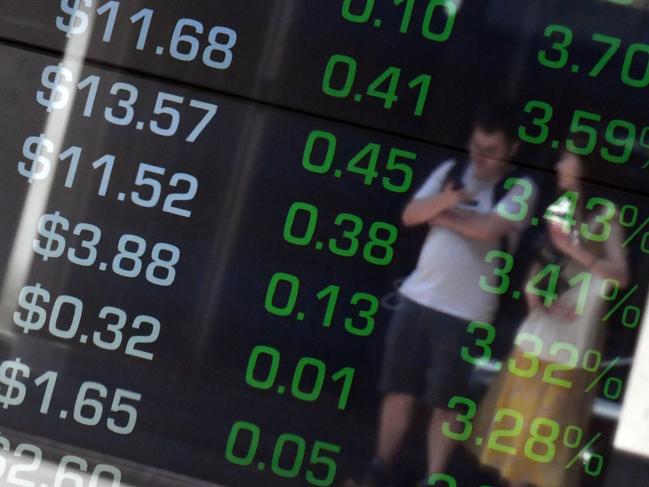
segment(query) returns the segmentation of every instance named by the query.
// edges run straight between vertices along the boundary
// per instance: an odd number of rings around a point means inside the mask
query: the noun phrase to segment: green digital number
[[[540,463],[548,463],[553,460],[556,454],[556,449],[555,442],[559,435],[560,431],[560,425],[555,421],[545,418],[535,418],[532,422],[530,428],[530,437],[526,442],[524,446],[524,452],[527,458]],[[535,445],[541,445],[545,450],[541,455],[535,451]],[[542,435],[541,428],[549,428],[549,435]]]
[[[320,360],[308,357],[304,357],[299,360],[295,370],[291,386],[291,394],[298,399],[308,402],[316,401],[319,397],[322,391],[326,374],[326,364]],[[309,374],[309,377],[315,377],[311,390],[305,392],[300,387],[305,370],[308,366],[315,370],[315,374]]]
[[[350,318],[346,318],[344,324],[346,331],[353,335],[362,336],[367,336],[371,335],[375,327],[375,321],[374,317],[379,309],[379,301],[377,297],[366,293],[358,292],[351,297],[351,304],[358,305],[364,302],[368,303],[368,309],[358,311],[358,317],[364,319],[365,323],[363,327],[354,324],[354,320]]]
[[[329,132],[320,130],[311,131],[307,138],[302,158],[302,164],[305,169],[316,174],[325,174],[330,171],[334,162],[337,146],[337,139],[335,135]],[[386,172],[395,173],[395,177],[386,176],[382,178],[383,188],[396,193],[404,193],[410,189],[413,177],[413,170],[405,161],[414,161],[417,157],[416,153],[392,147],[389,152],[386,167]],[[381,150],[381,146],[375,143],[369,143],[349,161],[346,171],[363,176],[364,185],[370,186],[378,176],[377,168]]]
[[[367,308],[358,310],[358,318],[364,319],[364,326],[356,325],[353,318],[346,318],[344,323],[346,331],[351,334],[358,336],[368,336],[372,334],[375,325],[375,321],[374,317],[379,309],[379,301],[377,297],[363,292],[357,292],[351,297],[350,304],[357,306],[365,304]],[[318,301],[328,297],[326,311],[323,320],[323,327],[331,327],[335,310],[337,304],[340,291],[340,286],[330,285],[316,294]]]
[[[435,473],[429,476],[427,481],[427,485],[430,486],[437,487],[439,482],[445,482],[447,487],[457,487],[456,480],[451,476],[447,474],[441,473]]]
[[[445,42],[449,39],[453,29],[457,12],[457,6],[453,0],[429,0],[427,8],[425,12],[422,28],[422,34],[424,38],[436,42]],[[430,28],[436,11],[441,6],[445,11],[445,17],[446,21],[441,32],[432,32]]]
[[[494,422],[502,422],[507,417],[514,418],[514,424],[512,428],[508,429],[498,429],[491,432],[488,441],[488,448],[497,451],[513,455],[517,452],[515,448],[498,442],[500,438],[509,438],[516,437],[521,433],[524,423],[523,415],[514,409],[504,408],[498,410],[494,418]]]
[[[370,228],[369,233],[370,241],[365,246],[363,250],[363,256],[366,261],[375,265],[384,266],[389,265],[393,259],[394,251],[392,246],[396,241],[398,237],[398,229],[393,225],[383,222],[375,222]],[[376,249],[378,249],[382,255],[378,256],[374,255]],[[378,233],[386,233],[386,237],[380,237]]]
[[[490,345],[494,342],[496,335],[496,331],[492,324],[474,321],[469,323],[466,332],[474,335],[479,330],[486,332],[486,336],[483,338],[475,338],[475,345],[481,348],[482,352],[481,357],[475,357],[471,356],[469,348],[467,346],[463,346],[460,353],[463,360],[474,365],[479,365],[489,360],[491,356],[491,349]]]
[[[461,396],[452,396],[448,403],[448,409],[454,409],[459,406],[465,406],[467,410],[466,413],[458,413],[455,420],[463,426],[462,431],[458,432],[453,431],[449,422],[444,422],[442,426],[442,431],[445,436],[451,439],[459,441],[465,441],[470,437],[472,430],[471,420],[475,415],[477,411],[476,403],[472,400]]]
[[[518,204],[519,208],[516,213],[511,213],[505,205],[499,203],[497,206],[497,210],[500,216],[512,221],[521,221],[526,218],[529,210],[528,201],[533,192],[533,186],[529,180],[521,178],[508,178],[503,185],[506,190],[512,190],[513,187],[517,186],[522,188],[522,194],[513,194],[511,197],[512,202]]]
[[[372,97],[384,100],[384,108],[389,110],[395,102],[397,102],[399,97],[396,94],[398,88],[398,84],[401,74],[401,69],[390,65],[386,70],[368,86],[367,94]],[[383,88],[380,86],[384,84],[388,84]]]
[[[340,446],[315,440],[313,449],[309,461],[312,466],[317,465],[321,465],[325,468],[326,475],[322,478],[317,477],[313,471],[309,470],[306,473],[306,480],[312,485],[319,487],[327,487],[333,484],[336,475],[337,467],[335,459],[325,455],[327,453],[333,453],[338,454],[341,450]]]
[[[287,215],[283,231],[284,240],[294,245],[303,246],[309,245],[313,238],[317,224],[318,210],[315,206],[304,202],[294,202],[291,206]],[[304,235],[300,236],[294,236],[294,229],[295,221],[299,213],[305,213],[307,217],[307,226]]]
[[[574,370],[578,362],[579,352],[576,346],[568,343],[560,342],[555,342],[550,348],[549,353],[551,356],[558,357],[560,351],[567,351],[569,354],[569,359],[565,362],[552,362],[544,369],[543,380],[544,382],[566,388],[572,388],[572,381],[553,376],[554,371],[567,371]]]
[[[390,177],[383,177],[382,181],[384,189],[397,193],[403,193],[408,191],[412,185],[413,173],[412,168],[407,164],[402,162],[398,162],[399,158],[413,161],[417,159],[417,154],[412,152],[396,148],[392,148],[389,153],[387,165],[386,167],[387,171],[399,172],[403,174],[401,184],[394,184]]]
[[[603,208],[604,212],[597,212],[594,217],[594,221],[590,223],[582,223],[580,230],[583,237],[594,242],[604,242],[611,236],[611,224],[616,214],[616,207],[613,202],[604,198],[594,197],[587,201],[586,206],[586,210],[593,210],[597,207]]]
[[[591,38],[596,42],[606,44],[608,47],[596,65],[591,70],[588,75],[591,77],[597,77],[619,49],[621,44],[621,40],[617,38],[595,33]]]
[[[570,132],[574,134],[584,134],[586,137],[586,144],[582,147],[577,146],[573,139],[568,139],[566,142],[566,147],[568,151],[578,155],[587,155],[592,153],[596,146],[597,142],[597,129],[584,122],[597,122],[601,121],[601,115],[580,110],[575,110],[570,128]]]
[[[340,411],[346,409],[347,404],[351,390],[353,380],[355,373],[355,369],[349,367],[345,367],[331,376],[334,383],[341,379],[344,379],[343,388],[342,388],[337,407]]]
[[[517,358],[510,358],[508,361],[508,370],[516,375],[526,378],[531,378],[539,371],[539,361],[538,357],[542,350],[543,344],[541,339],[537,336],[525,333],[519,333],[515,340],[515,344],[521,349],[520,345],[526,341],[533,344],[534,348],[532,352],[523,351],[523,358],[529,361],[529,366],[525,369],[520,367],[516,362]]]
[[[329,238],[329,248],[331,252],[337,255],[345,257],[350,257],[356,254],[359,246],[358,236],[361,232],[363,228],[363,220],[355,215],[345,213],[341,213],[336,218],[334,222],[336,226],[341,226],[346,223],[351,223],[351,229],[343,231],[342,238],[346,239],[349,243],[346,248],[339,246],[337,239],[333,238]]]
[[[545,213],[545,218],[555,221],[560,222],[561,224],[572,228],[576,223],[574,216],[577,206],[580,194],[573,191],[567,191],[549,206]]]
[[[629,48],[625,56],[621,77],[622,81],[629,86],[637,88],[646,88],[649,84],[649,45],[634,43]],[[644,54],[645,69],[642,78],[638,79],[632,77],[631,75],[634,58],[637,53],[641,53]]]
[[[609,162],[617,164],[623,164],[627,162],[633,151],[635,145],[637,133],[636,127],[633,123],[626,121],[617,119],[611,121],[608,125],[605,134],[605,141],[612,145],[622,149],[621,154],[613,154],[606,146],[601,149],[602,158]],[[621,128],[625,134],[621,137],[618,134]]]
[[[258,427],[250,422],[242,421],[238,421],[233,426],[228,437],[225,454],[225,458],[230,462],[236,465],[243,466],[250,465],[253,461],[259,445],[260,431]],[[235,455],[235,447],[238,441],[241,431],[247,432],[250,436],[248,450],[244,456]]]
[[[325,131],[315,130],[310,133],[308,137],[303,155],[303,167],[308,170],[315,173],[322,174],[327,173],[332,166],[335,154],[337,141],[335,135]],[[313,162],[313,155],[315,144],[319,141],[323,141],[326,145],[326,152],[324,160],[319,164]]]
[[[378,177],[378,173],[376,170],[380,153],[380,145],[371,142],[350,160],[347,166],[347,171],[351,173],[362,175],[364,178],[364,184],[369,186]],[[364,168],[362,164],[363,159],[367,159],[367,163]]]
[[[544,36],[550,38],[559,37],[557,41],[553,43],[552,48],[554,52],[559,56],[554,59],[551,59],[548,52],[544,50],[539,51],[538,56],[538,60],[542,65],[552,69],[559,69],[566,66],[569,56],[568,48],[571,44],[573,39],[572,31],[567,27],[556,24],[551,24],[544,30]]]
[[[416,87],[421,86],[419,89],[419,93],[414,113],[415,116],[422,116],[428,96],[432,79],[430,75],[423,74],[418,76],[412,80],[408,84],[409,89],[415,89]]]
[[[246,383],[252,387],[262,390],[267,390],[273,387],[279,370],[280,360],[280,352],[272,347],[257,345],[252,351],[249,359],[245,377]],[[270,365],[265,379],[259,381],[255,376],[255,371],[256,371],[259,359],[262,355],[270,358]]]
[[[298,476],[303,463],[306,451],[306,443],[304,439],[296,434],[284,433],[279,436],[272,455],[271,470],[276,474],[285,478],[294,478]],[[288,468],[281,466],[280,461],[284,448],[287,443],[291,443],[295,446],[289,450],[295,455],[292,461],[292,465]]]
[[[394,6],[399,6],[405,3],[404,9],[404,13],[402,17],[402,21],[400,27],[400,33],[405,34],[408,32],[411,19],[416,0],[393,0]]]
[[[375,0],[343,0],[342,7],[342,15],[345,20],[354,23],[366,23],[371,17],[375,2]],[[352,4],[359,4],[364,3],[362,10],[358,9],[359,13],[352,12]]]
[[[300,283],[299,279],[295,276],[290,274],[278,272],[273,275],[269,284],[265,298],[265,309],[272,314],[279,316],[288,316],[293,312],[297,299]],[[276,292],[280,284],[287,283],[289,287],[289,292],[286,303],[283,305],[277,305],[275,301]]]
[[[273,449],[271,464],[271,469],[274,474],[284,478],[296,478],[300,473],[304,464],[307,448],[307,442],[303,437],[290,433],[283,433],[278,436]],[[231,463],[241,466],[252,466],[259,448],[260,438],[260,428],[254,424],[246,421],[237,421],[232,427],[226,444],[225,457]],[[337,470],[337,465],[335,455],[340,454],[341,446],[320,441],[314,441],[308,464],[312,467],[319,467],[317,473],[311,468],[306,472],[305,477],[308,483],[317,487],[329,487],[334,483]],[[245,454],[241,454],[242,447],[241,443],[248,441]]]
[[[530,294],[542,297],[544,301],[544,306],[548,307],[552,306],[553,302],[557,299],[558,295],[556,291],[561,270],[561,266],[554,264],[547,264],[546,266],[528,281],[525,291]],[[547,287],[544,289],[538,286],[548,277]]]
[[[481,289],[492,294],[502,295],[509,289],[510,281],[509,274],[512,270],[514,266],[514,258],[509,253],[498,250],[492,250],[485,256],[485,262],[490,263],[497,259],[501,259],[504,265],[502,268],[494,267],[493,272],[496,277],[500,278],[500,284],[497,286],[492,286],[489,282],[489,278],[485,276],[480,276],[479,283]]]
[[[330,285],[325,288],[316,294],[318,300],[328,297],[327,306],[323,320],[323,327],[329,327],[331,326],[335,309],[340,291],[340,287],[335,285]]]
[[[578,284],[580,284],[580,289],[575,309],[575,313],[579,315],[583,314],[586,303],[588,296],[591,283],[592,279],[592,274],[589,272],[583,272],[577,274],[571,278],[568,282],[570,287],[574,287]]]
[[[549,131],[548,122],[553,118],[553,110],[552,106],[544,102],[536,100],[531,100],[526,105],[524,109],[525,113],[531,113],[535,110],[539,110],[541,113],[533,119],[533,125],[539,129],[537,135],[530,134],[525,126],[520,126],[518,132],[519,138],[525,142],[533,144],[542,144],[548,139]]]
[[[426,39],[436,42],[445,42],[450,38],[454,25],[457,12],[457,6],[455,2],[451,0],[429,0],[424,16],[422,27],[422,36]],[[404,11],[399,31],[403,34],[408,32],[416,0],[393,0],[394,5],[397,6],[404,4]],[[445,23],[440,32],[432,32],[431,26],[439,8],[444,9]]]
[[[357,69],[357,61],[351,57],[340,54],[334,54],[330,58],[326,67],[323,79],[322,88],[323,92],[328,95],[337,98],[344,98],[349,95],[353,86],[355,80]],[[343,69],[346,69],[344,82],[342,86],[338,88],[332,87],[332,80],[337,66],[343,66]]]

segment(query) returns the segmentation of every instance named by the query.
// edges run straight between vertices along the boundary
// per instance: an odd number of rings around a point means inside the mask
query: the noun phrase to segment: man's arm
[[[441,213],[432,219],[432,223],[452,230],[468,238],[483,241],[495,241],[513,232],[516,228],[515,223],[505,218],[494,212],[484,215],[455,210],[449,210]]]
[[[527,225],[528,217],[532,212],[535,205],[537,192],[533,182],[529,181],[527,185],[517,184],[495,205],[489,214],[481,214],[467,211],[451,209],[441,213],[432,219],[431,223],[448,228],[468,238],[483,241],[496,241],[505,236],[513,234],[523,230]],[[507,214],[516,215],[522,215],[519,219],[513,220],[506,217]],[[504,214],[499,209],[505,209]]]
[[[468,199],[468,196],[464,190],[460,189],[455,189],[453,183],[448,183],[442,192],[437,195],[426,198],[414,199],[409,202],[402,214],[402,221],[405,226],[413,226],[428,222],[437,217],[443,212]]]

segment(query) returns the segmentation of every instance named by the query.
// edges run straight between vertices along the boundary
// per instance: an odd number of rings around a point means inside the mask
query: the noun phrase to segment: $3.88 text
[[[44,215],[39,219],[38,228],[39,238],[34,239],[32,247],[35,253],[42,256],[44,261],[54,258],[58,258],[64,255],[66,246],[66,237],[61,233],[67,233],[71,223],[58,212]],[[111,270],[116,274],[128,278],[138,278],[143,268],[142,256],[146,253],[147,241],[137,235],[125,234],[120,237],[117,247],[120,252],[113,257]],[[176,274],[175,265],[180,261],[180,248],[168,243],[156,243],[151,252],[152,261],[146,268],[145,277],[150,283],[160,286],[171,286],[175,280]],[[76,265],[87,267],[95,265],[98,257],[97,247],[102,237],[102,231],[94,225],[79,222],[73,229],[73,235],[80,236],[85,234],[89,237],[81,240],[80,247],[86,250],[71,247],[67,249],[67,257],[70,262]],[[101,262],[98,267],[102,271],[107,270],[107,263]]]

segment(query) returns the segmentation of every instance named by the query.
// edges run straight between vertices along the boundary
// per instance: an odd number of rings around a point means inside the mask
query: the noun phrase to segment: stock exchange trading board
[[[184,486],[502,487],[645,486],[649,469],[649,335],[642,332],[649,271],[649,1],[637,0],[0,0],[0,131],[3,141],[0,193],[0,485],[29,487]]]

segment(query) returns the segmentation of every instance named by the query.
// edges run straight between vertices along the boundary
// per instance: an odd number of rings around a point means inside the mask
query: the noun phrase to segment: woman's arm
[[[540,296],[533,293],[529,293],[526,288],[525,293],[529,311],[540,309],[547,314],[559,318],[564,321],[573,321],[576,317],[575,306],[571,304],[567,305],[563,303],[558,299],[555,299],[550,306],[546,306]],[[528,275],[526,282],[528,282],[536,275],[540,272],[542,268],[540,262],[535,262],[532,266]]]
[[[597,259],[590,268],[593,273],[600,276],[617,280],[622,288],[629,285],[630,280],[627,249],[624,245],[624,232],[617,219],[614,219],[611,225],[611,233],[604,245],[605,249],[605,254],[603,258]]]
[[[604,245],[604,256],[600,257],[586,249],[579,241],[572,239],[570,235],[564,231],[561,225],[550,222],[548,229],[553,243],[559,250],[588,269],[594,274],[604,278],[617,280],[621,287],[627,286],[629,280],[626,250],[623,246],[623,233],[621,227],[614,219],[611,223],[611,232]]]
[[[544,307],[542,302],[539,295],[530,293],[525,290],[525,295],[527,304],[529,310],[531,310]],[[538,262],[534,262],[534,263],[531,267],[526,280],[525,279],[526,284],[535,275],[541,270],[541,266]]]

